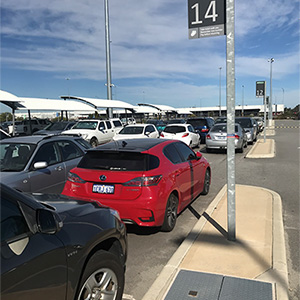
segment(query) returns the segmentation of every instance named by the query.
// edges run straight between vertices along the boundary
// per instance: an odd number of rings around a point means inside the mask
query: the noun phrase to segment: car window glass
[[[112,127],[111,122],[109,121],[104,122],[106,123],[106,125],[107,129],[111,129]]]
[[[154,132],[154,130],[153,126],[150,126],[150,125],[146,127],[145,132],[146,133],[147,132],[152,133],[150,132]]]
[[[47,143],[43,145],[39,148],[39,149],[33,160],[33,164],[36,162],[47,162],[48,165],[52,165],[57,163],[60,162],[60,159],[58,151],[54,143]]]
[[[104,130],[105,128],[105,124],[102,120],[99,124],[99,128],[98,126],[99,130]]]
[[[122,127],[122,123],[118,120],[114,120],[113,123],[115,127]]]
[[[182,159],[174,145],[174,143],[173,143],[166,146],[163,151],[164,154],[173,164],[177,164],[182,162]]]
[[[86,150],[87,149],[91,148],[90,142],[89,144],[86,140],[82,139],[76,139],[76,142],[83,146]]]
[[[10,171],[21,171],[24,169],[28,162],[35,148],[35,145],[29,144],[20,144],[8,143],[4,143],[0,145],[0,168],[1,172]]]
[[[97,128],[98,122],[96,121],[81,121],[74,125],[75,126],[71,129],[82,129],[95,130]]]
[[[101,169],[113,171],[145,171],[159,167],[159,160],[156,156],[137,152],[119,152],[93,151],[88,151],[78,165],[78,168],[93,169]]]
[[[186,128],[184,126],[180,126],[172,125],[173,126],[168,126],[164,128],[166,129],[162,130],[167,133],[182,133],[186,131]]]
[[[195,158],[195,154],[186,144],[182,143],[175,143],[175,146],[178,151],[181,155],[183,159],[183,161],[188,161]]]
[[[24,217],[21,212],[18,206],[14,203],[13,203],[4,197],[6,196],[2,194],[1,197],[1,242],[6,241],[13,239],[15,239],[19,236],[23,235],[29,232],[29,230],[26,222]]]
[[[73,143],[69,141],[60,141],[58,142],[59,148],[60,148],[62,153],[63,159],[65,161],[79,157],[83,155],[83,152]]]
[[[190,132],[194,132],[194,128],[190,125],[188,127],[188,131]]]

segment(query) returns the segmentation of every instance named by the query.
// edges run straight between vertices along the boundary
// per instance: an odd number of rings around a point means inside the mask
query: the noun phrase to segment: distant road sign
[[[226,17],[225,10],[225,0],[188,0],[188,9],[189,35],[189,39],[223,35],[225,34],[225,21]]]
[[[256,97],[264,97],[265,95],[265,86],[266,88],[265,83],[267,82],[263,81],[256,81]]]

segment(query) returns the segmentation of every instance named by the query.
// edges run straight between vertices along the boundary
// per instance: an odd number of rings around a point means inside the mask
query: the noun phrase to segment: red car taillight
[[[159,134],[161,135],[159,136],[164,137],[164,134],[162,133]]]
[[[238,139],[239,139],[239,135],[235,135],[235,138]]]
[[[206,139],[211,139],[211,137],[208,133],[206,136]]]
[[[143,186],[153,186],[158,184],[162,177],[162,175],[156,175],[158,176],[141,177],[137,177],[131,180],[124,183],[123,182],[123,186],[138,186],[142,187]]]
[[[67,180],[75,183],[85,183],[86,181],[82,179],[77,175],[73,173],[69,172],[68,171],[68,175]]]

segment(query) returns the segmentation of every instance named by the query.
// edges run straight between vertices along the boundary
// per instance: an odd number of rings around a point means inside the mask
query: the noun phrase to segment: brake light
[[[164,134],[162,133],[159,134],[161,135],[159,136],[164,137]]]
[[[208,132],[210,130],[206,128],[204,128],[200,130],[202,131],[200,132]]]
[[[162,175],[157,175],[157,176],[139,177],[137,177],[131,180],[124,183],[123,182],[123,186],[127,186],[134,187],[139,186],[137,187],[149,186],[153,186],[158,184],[162,177]]]
[[[182,137],[186,137],[190,134],[188,133],[186,133],[182,135]]]
[[[211,138],[210,134],[207,134],[206,137],[206,139],[211,139]]]
[[[235,135],[235,138],[238,139],[239,139],[239,135]]]
[[[86,181],[82,179],[77,175],[73,173],[69,172],[68,171],[68,175],[67,180],[75,183],[85,183]]]

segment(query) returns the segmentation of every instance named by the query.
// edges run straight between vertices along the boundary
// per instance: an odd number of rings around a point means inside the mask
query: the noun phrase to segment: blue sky
[[[188,31],[187,0],[109,0],[111,52],[112,89],[113,99],[123,100],[132,104],[142,103],[163,104],[177,107],[214,106],[219,104],[219,69],[221,66],[222,90],[222,105],[226,105],[226,37],[222,36],[188,40]],[[1,0],[1,89],[21,97],[48,98],[58,99],[62,95],[72,95],[106,99],[106,66],[104,0],[86,0],[82,1],[60,0],[43,1],[37,0]],[[270,64],[267,60],[273,56],[273,103],[283,103],[292,108],[299,104],[299,0],[236,0],[235,5],[235,49],[236,105],[242,104],[242,90],[244,90],[244,104],[262,104],[262,98],[255,98],[255,82],[264,79],[267,83],[267,95],[270,87]]]

